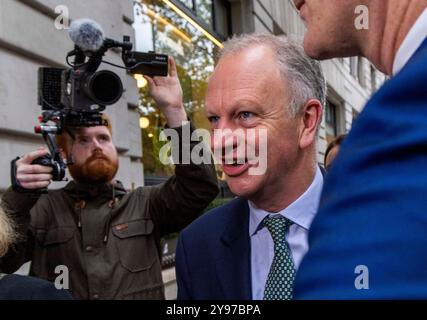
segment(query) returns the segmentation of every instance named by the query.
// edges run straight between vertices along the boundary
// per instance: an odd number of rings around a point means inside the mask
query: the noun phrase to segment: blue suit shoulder
[[[245,234],[249,237],[247,226],[248,216],[248,209],[247,200],[237,198],[224,205],[211,210],[201,216],[197,219],[181,232],[178,242],[176,254],[176,269],[178,288],[178,299],[224,299],[226,296],[219,282],[233,272],[231,269],[237,265],[229,259],[229,246],[230,240],[239,238],[244,239]],[[247,247],[241,245],[242,241],[239,241],[240,245],[237,250],[241,256],[245,257]],[[231,259],[241,260],[240,255],[232,255]],[[228,292],[232,297],[239,295]],[[235,291],[240,292],[240,285]],[[231,263],[231,267],[227,266]]]
[[[422,87],[427,81],[427,39],[424,46],[395,77],[390,80],[374,95],[356,121],[350,133],[342,145],[324,185],[319,211],[312,223],[309,235],[309,250],[299,268],[295,284],[295,298],[302,299],[427,299],[427,256],[424,251],[427,246],[427,183],[427,107],[427,91]]]
[[[221,231],[225,229],[230,222],[245,213],[245,209],[247,206],[247,200],[240,198],[236,198],[226,204],[210,210],[199,217],[182,231],[181,235],[185,237],[198,238],[196,239],[216,236],[221,236]]]
[[[65,290],[59,290],[51,283],[47,281],[32,277],[12,274],[10,275],[6,275],[0,282],[0,300],[71,300],[72,296]]]

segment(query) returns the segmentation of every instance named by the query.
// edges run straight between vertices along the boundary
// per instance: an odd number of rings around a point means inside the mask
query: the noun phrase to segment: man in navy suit
[[[218,64],[209,83],[206,99],[206,111],[214,132],[212,146],[215,155],[222,163],[229,187],[237,198],[226,205],[215,209],[199,218],[182,232],[178,242],[176,263],[179,299],[291,299],[295,272],[307,248],[307,233],[317,208],[323,183],[323,177],[317,164],[315,142],[325,100],[325,81],[319,64],[305,55],[301,47],[283,37],[256,34],[237,37],[226,42]]]
[[[379,69],[392,77],[371,99],[355,123],[349,135],[343,144],[326,181],[319,210],[310,231],[309,240],[310,249],[300,267],[296,278],[295,297],[303,299],[408,299],[427,298],[427,58],[427,0],[374,0],[362,1],[369,14],[369,28],[358,30],[355,12],[361,1],[293,0],[307,26],[304,47],[309,56],[319,59],[357,55],[365,56]]]

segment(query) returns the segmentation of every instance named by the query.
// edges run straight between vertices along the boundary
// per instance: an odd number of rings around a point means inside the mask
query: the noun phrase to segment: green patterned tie
[[[264,292],[264,300],[288,300],[292,299],[293,288],[293,284],[295,276],[295,270],[291,252],[285,238],[285,235],[293,222],[281,216],[279,217],[268,217],[264,219],[264,224],[270,232],[274,242],[274,258],[268,275]]]

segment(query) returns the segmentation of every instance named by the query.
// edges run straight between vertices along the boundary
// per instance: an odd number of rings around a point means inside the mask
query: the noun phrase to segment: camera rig
[[[70,68],[59,68],[41,67],[38,71],[38,103],[42,108],[42,114],[39,118],[40,125],[35,127],[35,133],[42,135],[49,150],[48,154],[33,161],[32,163],[52,167],[53,181],[63,181],[66,173],[67,162],[63,159],[56,143],[55,134],[61,134],[64,130],[73,138],[72,128],[106,125],[101,112],[109,105],[116,103],[121,97],[123,93],[123,86],[119,76],[110,70],[98,70],[102,62],[128,71],[133,74],[141,74],[149,76],[168,76],[168,56],[151,52],[146,53],[133,51],[129,36],[123,36],[123,43],[108,38],[102,39],[102,45],[96,50],[83,50],[77,43],[73,50],[67,53],[66,61]],[[16,163],[19,158],[12,161],[11,170],[12,187],[19,192],[46,193],[48,189],[27,190],[20,185],[16,177]],[[120,50],[124,66],[117,65],[103,60],[105,53],[111,49]],[[69,61],[74,56],[73,64]]]

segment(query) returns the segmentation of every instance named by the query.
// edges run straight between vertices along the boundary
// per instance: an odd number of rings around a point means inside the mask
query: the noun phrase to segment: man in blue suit
[[[309,56],[319,59],[357,55],[365,56],[379,69],[392,77],[371,99],[355,123],[349,135],[343,144],[326,181],[318,214],[314,220],[309,237],[310,249],[300,267],[296,278],[295,297],[303,299],[408,299],[427,298],[427,58],[427,0],[394,0],[382,1],[374,0],[362,1],[369,13],[369,28],[358,30],[355,23],[355,9],[361,1],[293,0],[307,26],[304,47]]]
[[[316,139],[325,99],[325,82],[319,63],[308,58],[300,47],[287,39],[268,35],[245,35],[226,42],[219,62],[209,83],[206,100],[206,111],[214,132],[212,144],[215,155],[222,163],[229,187],[238,197],[228,204],[203,215],[181,233],[178,244],[176,262],[179,299],[292,299],[294,274],[307,249],[307,233],[317,208],[324,180],[316,161]]]

